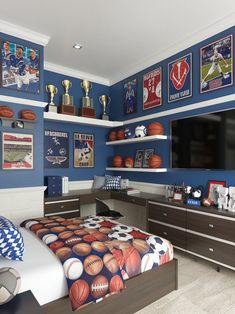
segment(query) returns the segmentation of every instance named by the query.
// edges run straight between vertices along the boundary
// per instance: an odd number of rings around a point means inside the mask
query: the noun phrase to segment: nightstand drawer
[[[196,235],[188,233],[187,236],[187,250],[198,254],[211,259],[230,266],[235,267],[235,246],[224,243],[206,238]]]
[[[79,198],[75,198],[73,199],[60,200],[52,201],[45,201],[44,211],[45,215],[56,214],[63,214],[64,212],[71,211],[79,211],[80,207]]]
[[[233,242],[235,242],[235,219],[234,221],[221,218],[218,218],[207,215],[194,213],[188,211],[187,216],[187,228],[194,231],[212,236]]]
[[[161,204],[153,203],[149,202],[149,218],[152,219],[170,224],[178,226],[184,228],[186,228],[186,210],[177,209],[176,207],[171,207],[165,206]]]
[[[184,231],[173,228],[150,221],[149,222],[149,232],[155,234],[168,240],[174,245],[180,247],[184,249],[186,249],[186,232]]]

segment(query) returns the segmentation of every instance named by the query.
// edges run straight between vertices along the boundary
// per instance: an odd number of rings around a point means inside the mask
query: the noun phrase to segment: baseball
[[[81,261],[79,259],[75,258],[69,258],[64,262],[63,266],[65,274],[68,279],[73,280],[77,279],[82,275],[83,271],[83,265]]]
[[[102,270],[103,266],[103,262],[101,258],[99,256],[95,255],[91,255],[87,257],[86,258],[84,261],[84,268],[87,274],[92,275],[97,275]]]

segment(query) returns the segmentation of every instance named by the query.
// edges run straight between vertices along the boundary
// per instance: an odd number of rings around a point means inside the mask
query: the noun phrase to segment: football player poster
[[[191,97],[192,95],[192,54],[190,53],[178,59],[173,61],[168,64],[168,103],[184,99],[184,98]]]
[[[74,133],[74,166],[75,168],[79,167],[81,168],[94,167],[94,135],[92,134]]]
[[[1,86],[13,89],[30,93],[39,94],[40,92],[40,79],[39,52],[37,49],[24,46],[12,42],[6,41],[1,41]]]
[[[162,104],[161,83],[161,67],[160,67],[143,75],[143,110],[150,109],[161,105]]]
[[[27,169],[33,169],[33,134],[5,133],[2,133],[2,145],[3,159],[2,157],[3,166],[2,168],[6,170]]]
[[[124,114],[128,114],[135,113],[137,110],[137,79],[133,79],[132,81],[127,81],[129,82],[124,83]]]
[[[68,132],[49,130],[45,130],[44,133],[44,168],[68,168],[69,166],[69,134]]]
[[[230,35],[209,44],[205,46],[200,49],[200,92],[203,93],[225,87],[233,84],[233,35]]]

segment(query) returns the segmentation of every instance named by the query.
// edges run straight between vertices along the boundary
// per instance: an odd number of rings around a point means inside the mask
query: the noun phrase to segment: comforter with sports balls
[[[108,219],[104,217],[95,217],[95,216],[78,219],[65,219],[58,216],[54,216],[49,218],[41,218],[24,221],[21,225],[35,233],[58,257],[62,264],[67,280],[69,295],[72,305],[73,311],[91,302],[95,302],[101,299],[105,296],[118,293],[125,288],[125,280],[165,263],[173,259],[173,249],[170,242],[162,238],[148,234],[136,228],[124,225]]]

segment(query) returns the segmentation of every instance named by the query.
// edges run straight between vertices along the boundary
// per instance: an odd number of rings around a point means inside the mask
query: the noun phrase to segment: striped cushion
[[[0,216],[0,255],[11,260],[23,260],[24,248],[24,244],[22,236],[20,232],[16,226],[9,220],[4,217]]]

